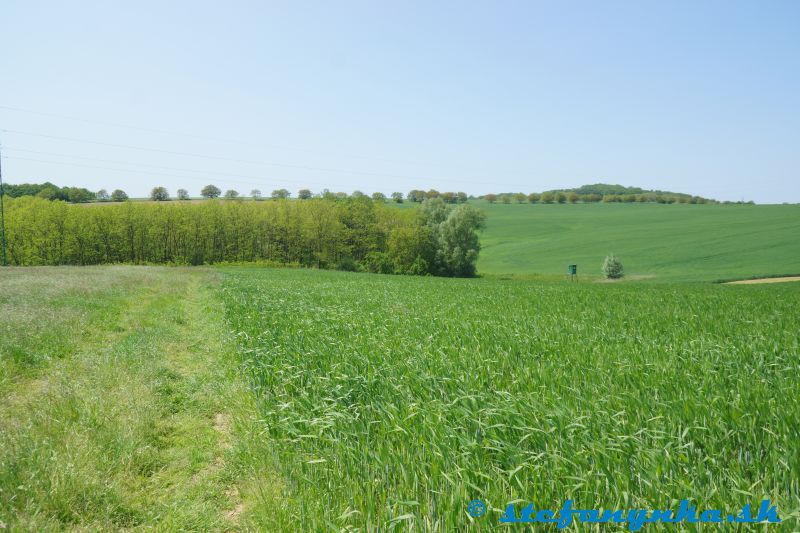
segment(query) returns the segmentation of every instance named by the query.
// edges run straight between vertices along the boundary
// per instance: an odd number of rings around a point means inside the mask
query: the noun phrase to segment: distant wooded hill
[[[577,188],[567,189],[557,189],[549,192],[574,192],[578,194],[622,195],[651,193],[656,194],[680,196],[686,196],[690,197],[693,196],[689,194],[658,190],[648,190],[637,187],[629,187],[617,184],[612,184],[599,183],[595,184],[583,185]]]
[[[671,203],[712,204],[720,203],[720,201],[689,194],[658,190],[648,190],[638,187],[597,183],[569,189],[558,189],[535,193],[510,192],[495,194],[487,194],[481,197],[492,203],[498,202],[507,203],[514,201],[518,203],[568,203],[623,202],[627,203],[636,202]]]

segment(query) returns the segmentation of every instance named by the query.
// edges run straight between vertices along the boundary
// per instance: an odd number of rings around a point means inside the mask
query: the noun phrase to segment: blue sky
[[[800,2],[279,2],[65,2],[5,1],[0,22],[0,138],[6,182],[43,181],[97,188],[123,188],[133,196],[143,196],[155,185],[197,193],[206,182],[245,193],[256,187],[266,193],[278,187],[389,192],[431,187],[477,194],[501,191],[539,191],[601,181],[686,192],[727,200],[751,199],[766,203],[800,200]]]

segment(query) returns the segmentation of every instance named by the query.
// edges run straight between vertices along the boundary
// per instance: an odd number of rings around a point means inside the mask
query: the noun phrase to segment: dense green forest
[[[151,264],[202,264],[264,261],[279,264],[387,273],[474,276],[479,247],[476,231],[483,226],[483,213],[470,205],[448,206],[440,199],[427,200],[418,210],[400,210],[368,198],[289,200],[254,202],[209,200],[201,203],[176,202],[103,204],[80,206],[28,196],[9,200],[6,204],[6,228],[10,263],[17,265],[79,265],[113,263]]]

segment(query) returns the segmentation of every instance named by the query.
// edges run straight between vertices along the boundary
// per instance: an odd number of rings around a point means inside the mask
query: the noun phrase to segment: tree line
[[[7,196],[13,198],[25,196],[34,196],[48,200],[60,200],[75,203],[82,203],[96,200],[96,193],[92,192],[85,188],[79,187],[60,187],[49,182],[45,182],[40,184],[3,184],[1,192]]]
[[[60,200],[72,203],[105,202],[121,202],[129,199],[129,195],[122,189],[115,189],[110,194],[106,188],[93,192],[85,188],[71,187],[60,187],[49,182],[38,184],[5,184],[2,189],[8,197],[34,196],[48,200]],[[388,196],[381,192],[374,192],[370,195],[358,190],[349,193],[341,191],[335,192],[326,189],[316,194],[308,188],[298,189],[296,198],[303,200],[313,198],[340,199],[368,197],[375,201],[385,201],[390,200],[396,203],[407,201],[420,203],[428,199],[440,198],[445,204],[465,204],[470,197],[465,192],[440,192],[434,189],[424,190],[411,190],[405,195],[401,192],[393,192]],[[223,190],[212,183],[200,189],[200,197],[207,199],[238,199],[248,197],[255,200],[292,198],[292,194],[287,188],[273,189],[269,196],[265,196],[260,189],[252,189],[247,196],[234,189]],[[184,188],[178,188],[173,196],[166,187],[156,186],[151,189],[149,199],[153,201],[188,200],[192,198],[190,191]]]
[[[491,193],[479,197],[491,203],[541,203],[545,204],[560,203],[657,203],[714,204],[725,203],[750,204],[754,202],[724,202],[693,195],[656,190],[646,190],[636,187],[626,187],[621,185],[593,184],[573,189],[557,190],[526,194],[521,192]],[[121,202],[129,199],[128,193],[118,188],[110,193],[105,189],[94,192],[79,187],[59,187],[49,182],[38,184],[4,185],[5,194],[10,197],[33,196],[49,200],[61,200],[73,203],[102,202]],[[447,204],[462,204],[475,197],[460,192],[414,189],[405,194],[396,191],[387,196],[381,192],[367,194],[358,190],[349,193],[341,191],[335,192],[325,189],[317,194],[304,188],[297,191],[296,198],[302,200],[317,198],[344,200],[368,197],[375,201],[385,202],[390,200],[396,203],[410,202],[421,203],[429,199],[440,199]],[[245,195],[234,189],[223,190],[211,183],[200,190],[200,197],[207,199],[221,198],[230,200],[248,198],[255,200],[293,198],[292,193],[286,188],[275,189],[268,195],[263,195],[260,189],[254,189]],[[151,201],[189,200],[193,198],[186,188],[176,189],[174,197],[164,186],[156,186],[151,191],[149,197]]]
[[[211,200],[206,202],[142,203],[98,204],[82,207],[34,196],[8,198],[6,205],[6,232],[10,264],[18,265],[83,265],[116,263],[197,265],[218,263],[265,262],[273,264],[387,273],[450,276],[470,276],[475,274],[475,266],[480,248],[477,232],[484,224],[483,213],[469,205],[449,206],[440,199],[426,200],[418,210],[395,209],[364,196],[355,198],[310,198],[305,201],[244,202]]]
[[[390,199],[397,204],[406,201],[421,203],[428,199],[440,199],[447,204],[459,204],[466,203],[469,197],[465,192],[440,192],[434,189],[426,190],[412,190],[405,195],[401,192],[393,192],[387,197],[383,192],[375,192],[369,195],[359,190],[349,193],[341,191],[335,192],[325,189],[319,193],[315,193],[306,188],[298,190],[296,198],[302,200],[314,198],[333,199],[345,199],[350,198],[355,199],[368,197],[375,201],[386,201]],[[232,188],[224,192],[212,183],[202,188],[201,197],[208,199],[222,198],[227,199],[233,199],[244,198],[238,191]],[[165,201],[173,199],[165,187],[156,187],[151,190],[150,199],[156,201]],[[284,188],[272,190],[269,199],[286,199],[292,197],[292,193]],[[254,200],[261,200],[265,199],[260,189],[252,189],[248,196]],[[189,192],[185,189],[177,189],[177,200],[190,200]]]

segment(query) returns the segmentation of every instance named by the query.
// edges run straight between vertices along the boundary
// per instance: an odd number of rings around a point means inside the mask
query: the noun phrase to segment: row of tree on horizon
[[[370,198],[375,201],[411,202],[420,203],[427,199],[438,198],[449,204],[461,204],[473,199],[483,199],[491,203],[540,203],[545,204],[560,203],[648,203],[719,204],[744,203],[751,204],[755,202],[725,202],[693,195],[663,191],[655,191],[617,185],[595,184],[572,189],[527,193],[517,192],[491,193],[476,197],[463,192],[413,189],[406,194],[394,192],[387,196],[381,192],[375,192],[369,195],[357,189],[351,193],[335,192],[325,189],[317,194],[306,188],[298,190],[296,198],[303,200],[313,198],[339,199],[354,198]],[[49,182],[39,184],[4,184],[2,192],[10,197],[33,196],[49,200],[60,200],[72,203],[105,202],[120,202],[130,200],[129,196],[123,189],[116,189],[109,193],[106,188],[93,192],[81,187],[59,187]],[[231,200],[250,198],[257,201],[267,199],[287,199],[292,197],[292,193],[284,188],[272,190],[269,195],[265,195],[258,189],[252,189],[247,197],[233,188],[225,191],[210,183],[201,189],[199,197],[207,199],[221,198]],[[153,201],[188,200],[194,199],[186,188],[178,188],[174,198],[164,186],[157,186],[152,189],[148,199]]]

